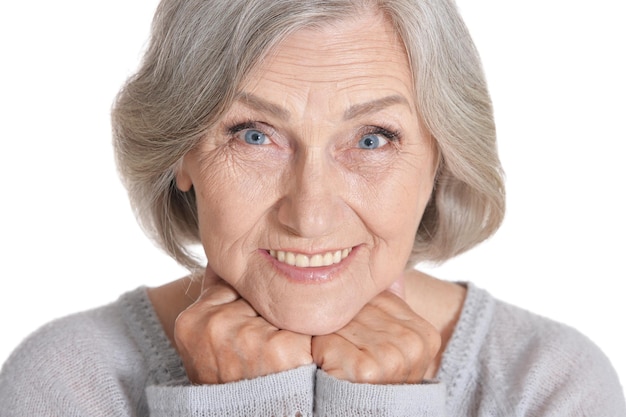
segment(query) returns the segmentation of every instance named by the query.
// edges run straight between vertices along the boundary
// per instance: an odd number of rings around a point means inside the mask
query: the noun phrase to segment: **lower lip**
[[[294,266],[281,262],[274,258],[266,250],[260,250],[261,255],[265,257],[277,270],[291,282],[303,284],[313,284],[329,282],[336,278],[349,264],[352,260],[358,248],[355,246],[347,257],[337,264],[320,267],[310,267],[306,268]]]

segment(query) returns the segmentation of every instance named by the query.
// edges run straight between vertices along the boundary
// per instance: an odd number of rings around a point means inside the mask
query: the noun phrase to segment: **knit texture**
[[[193,386],[188,381],[181,359],[165,335],[144,287],[128,293],[110,305],[61,319],[44,326],[26,339],[7,360],[0,373],[0,417],[53,416],[57,417],[232,416],[460,416],[568,416],[625,417],[626,411],[623,390],[609,361],[595,345],[575,330],[496,300],[483,290],[467,283],[468,292],[460,319],[446,348],[436,380],[413,385],[384,385],[356,384],[336,379],[311,365],[255,379],[210,386]]]

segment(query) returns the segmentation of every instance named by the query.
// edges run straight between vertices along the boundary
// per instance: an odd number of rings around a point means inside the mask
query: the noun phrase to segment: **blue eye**
[[[248,129],[243,132],[243,140],[247,143],[253,145],[263,145],[268,143],[269,141],[268,137],[262,132],[258,130],[252,129]]]
[[[388,143],[388,141],[379,135],[373,134],[367,134],[360,139],[358,143],[358,147],[362,149],[376,149]]]

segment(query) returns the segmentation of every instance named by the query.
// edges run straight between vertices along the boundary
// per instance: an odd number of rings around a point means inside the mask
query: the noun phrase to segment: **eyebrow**
[[[282,107],[259,97],[251,93],[241,92],[236,96],[236,100],[241,102],[252,109],[265,113],[269,113],[274,115],[283,121],[287,121],[291,116],[289,111]]]
[[[408,100],[404,97],[400,95],[391,95],[366,102],[353,105],[345,111],[343,117],[345,121],[376,112],[384,108],[400,104],[410,106]],[[241,92],[236,96],[236,100],[257,111],[273,114],[280,119],[286,121],[290,119],[291,113],[286,109],[268,101],[251,93]]]
[[[348,120],[376,112],[384,108],[399,104],[403,104],[410,107],[409,103],[406,98],[400,95],[392,95],[360,104],[356,104],[352,106],[344,112],[344,120]]]

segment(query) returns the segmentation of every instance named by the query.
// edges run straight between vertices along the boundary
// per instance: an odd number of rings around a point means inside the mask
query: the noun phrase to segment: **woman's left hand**
[[[415,313],[403,299],[388,290],[375,297],[343,328],[332,334],[312,337],[312,353],[314,361],[322,370],[337,378],[357,383],[388,384],[419,383],[423,381],[441,346],[441,337],[433,325]]]

